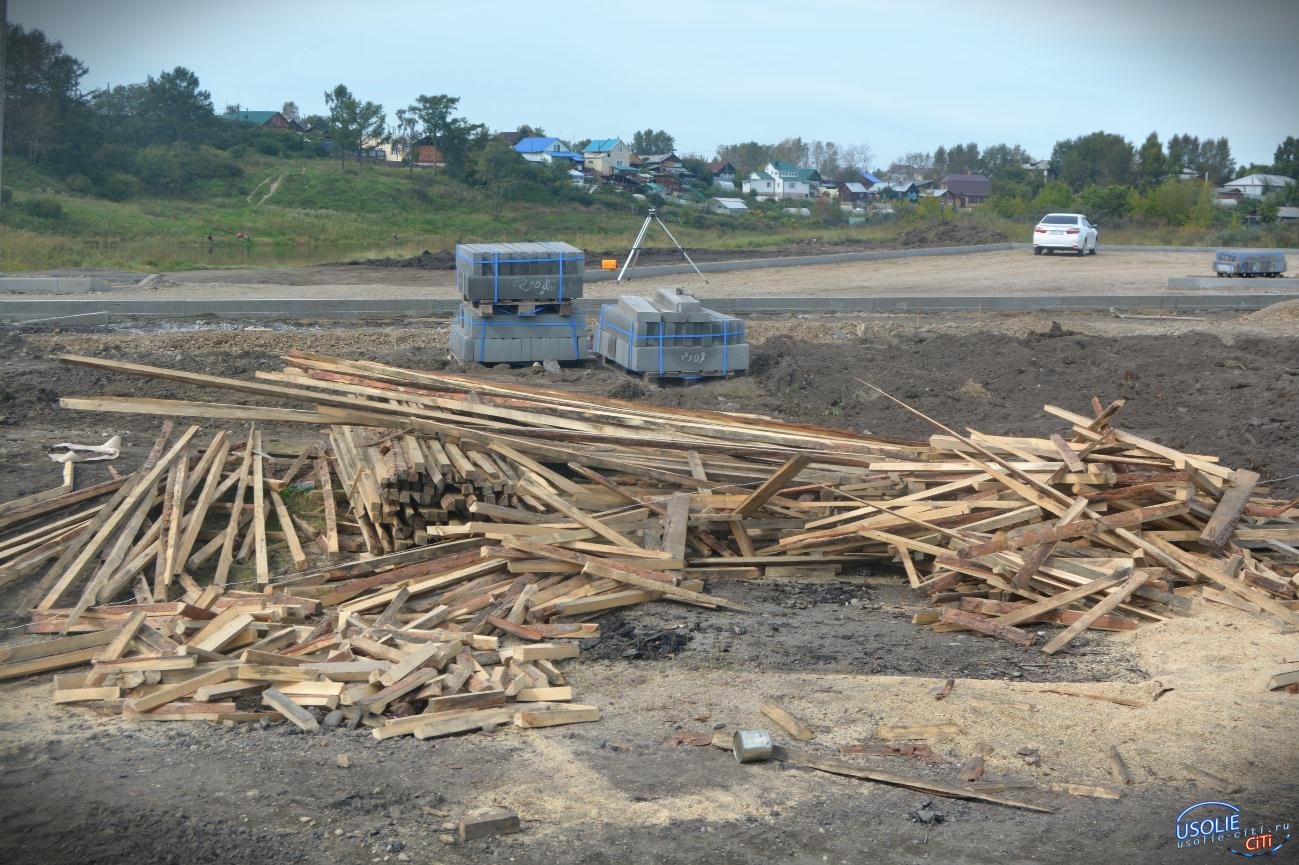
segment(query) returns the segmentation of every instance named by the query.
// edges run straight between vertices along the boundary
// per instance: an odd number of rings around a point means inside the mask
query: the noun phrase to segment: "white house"
[[[1262,199],[1267,193],[1279,190],[1296,182],[1293,178],[1280,175],[1264,174],[1251,174],[1226,183],[1223,188],[1238,191],[1248,198],[1255,199]]]
[[[608,176],[618,169],[626,169],[631,167],[632,150],[619,138],[593,140],[587,144],[582,153],[584,168],[587,172]]]
[[[811,197],[819,189],[822,179],[815,169],[801,167],[778,161],[768,162],[765,170],[752,172],[749,178],[743,181],[742,188],[745,193],[778,199]]]

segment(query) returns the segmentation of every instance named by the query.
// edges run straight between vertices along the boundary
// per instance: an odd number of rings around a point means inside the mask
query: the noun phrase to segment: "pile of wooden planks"
[[[440,441],[436,438],[341,424],[331,427],[329,438],[343,482],[359,501],[375,533],[384,535],[380,546],[398,550],[429,543],[428,526],[470,519],[475,503],[516,507],[522,502],[514,489],[518,476],[508,462],[493,454],[476,450],[462,451],[454,441]]]
[[[928,607],[915,620],[938,631],[967,630],[1030,647],[1037,622],[1063,626],[1040,649],[1053,654],[1086,630],[1126,630],[1188,612],[1194,595],[1299,626],[1299,502],[1271,499],[1256,473],[1161,445],[1115,426],[1119,402],[1082,415],[1048,405],[1060,432],[1043,438],[962,434],[941,424],[925,442],[889,439],[753,416],[655,406],[446,373],[293,353],[284,369],[243,380],[88,357],[63,356],[68,363],[244,394],[249,402],[197,402],[128,397],[66,397],[65,407],[252,422],[237,432],[165,429],[135,473],[77,491],[73,482],[0,506],[0,586],[24,579],[30,632],[55,638],[0,650],[0,679],[89,665],[90,671],[59,676],[56,700],[117,702],[132,717],[238,720],[273,711],[307,727],[309,709],[333,709],[383,735],[472,728],[511,720],[526,727],[594,719],[595,708],[574,705],[555,661],[576,655],[576,641],[599,636],[594,618],[606,610],[658,600],[743,612],[743,602],[704,591],[708,582],[825,577],[896,561]],[[306,432],[292,447],[267,441],[266,423],[278,431]]]

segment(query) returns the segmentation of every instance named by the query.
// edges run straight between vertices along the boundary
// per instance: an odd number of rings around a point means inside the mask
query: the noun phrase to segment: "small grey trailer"
[[[1219,277],[1231,277],[1235,276],[1246,277],[1281,277],[1288,266],[1284,253],[1273,251],[1233,250],[1221,250],[1216,253],[1214,263],[1215,274]]]

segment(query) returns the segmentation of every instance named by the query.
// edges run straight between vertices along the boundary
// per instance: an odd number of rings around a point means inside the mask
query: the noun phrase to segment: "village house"
[[[585,146],[582,152],[584,170],[588,173],[604,176],[612,175],[617,171],[631,168],[633,155],[629,147],[619,138],[613,138],[593,140]]]
[[[732,191],[735,187],[736,170],[731,163],[717,160],[708,164],[708,169],[711,175],[714,186],[725,191]]]
[[[228,111],[220,116],[222,120],[231,123],[271,129],[280,129],[301,132],[307,131],[308,127],[297,120],[288,118],[280,111],[254,111],[238,109]]]
[[[841,182],[837,184],[837,198],[841,204],[858,203],[866,200],[869,194],[866,184],[859,182],[850,182]]]
[[[953,206],[960,208],[972,207],[982,203],[991,195],[991,181],[985,176],[978,174],[949,174],[939,180],[938,189],[951,194],[946,197]]]
[[[778,161],[773,161],[768,163],[764,170],[751,173],[750,177],[743,182],[743,191],[749,194],[778,199],[811,197],[819,190],[822,179],[816,170]]]
[[[547,161],[545,154],[569,150],[558,138],[533,136],[523,138],[513,145],[513,149],[523,157],[526,161],[538,163]]]
[[[1245,198],[1256,199],[1261,199],[1269,192],[1280,190],[1295,183],[1295,180],[1287,176],[1270,174],[1251,174],[1225,183],[1223,189],[1239,191]]]

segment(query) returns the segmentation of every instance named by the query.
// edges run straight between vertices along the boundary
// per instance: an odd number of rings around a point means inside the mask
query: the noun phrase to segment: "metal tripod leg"
[[[631,250],[615,282],[622,282],[625,275],[632,266],[640,251],[646,234],[655,216],[648,214],[636,237]]]
[[[701,278],[706,285],[707,280],[685,250],[658,215],[654,213],[653,217],[664,231],[694,270]]]

